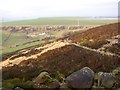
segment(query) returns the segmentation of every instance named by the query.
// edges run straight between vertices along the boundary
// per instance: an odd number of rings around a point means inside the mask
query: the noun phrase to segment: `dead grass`
[[[78,44],[86,46],[92,48],[97,49],[101,47],[103,45],[109,42],[106,41],[106,39],[109,39],[114,36],[118,35],[118,27],[120,24],[120,23],[113,23],[115,24],[103,25],[105,26],[100,26],[93,28],[90,29],[86,31],[78,33],[74,35],[69,37],[69,39],[73,41],[74,42],[78,43]]]
[[[115,56],[98,53],[97,53],[94,51],[89,50],[84,48],[73,45],[65,45],[65,46],[58,48],[57,48],[50,50],[49,51],[44,53],[40,56],[39,56],[35,59],[30,59],[26,61],[21,62],[19,65],[15,65],[14,67],[5,68],[4,66],[3,71],[3,79],[6,79],[15,77],[22,78],[26,78],[30,79],[37,76],[41,71],[45,70],[49,72],[52,76],[56,75],[56,72],[59,72],[66,76],[73,72],[82,68],[86,66],[90,67],[92,69],[96,72],[100,71],[104,71],[111,72],[111,70],[115,68],[119,65],[120,65],[119,61],[119,57]]]

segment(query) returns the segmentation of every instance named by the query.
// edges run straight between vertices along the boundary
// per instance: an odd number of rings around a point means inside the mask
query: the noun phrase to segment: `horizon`
[[[4,21],[24,20],[29,19],[43,18],[52,17],[78,17],[76,16],[82,17],[86,17],[91,16],[89,17],[109,16],[118,16],[118,1],[120,0],[98,0],[100,1],[92,0],[70,0],[57,0],[59,1],[53,0],[34,0],[28,1],[30,0],[23,0],[19,1],[13,0],[9,1],[7,0],[3,0],[5,1],[1,1],[0,14],[1,19],[4,18]]]
[[[57,18],[70,18],[68,17],[75,18],[81,18],[81,20],[86,20],[82,18],[88,18],[89,21],[89,18],[97,18],[95,19],[100,18],[107,18],[105,19],[109,18],[108,19],[110,18],[112,20],[113,19],[114,21],[114,17],[116,21],[119,17],[117,16],[57,16],[51,17],[53,16],[49,17],[42,17],[30,18],[16,19],[8,20],[4,20],[4,18],[1,19],[0,22],[9,22],[20,21],[29,20],[42,19],[47,19],[47,18],[51,19],[54,18],[52,19]]]

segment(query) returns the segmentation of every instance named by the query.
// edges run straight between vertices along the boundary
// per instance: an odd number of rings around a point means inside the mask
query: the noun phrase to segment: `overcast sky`
[[[117,16],[118,12],[118,1],[120,0],[0,0],[0,17],[2,17],[9,20],[22,19],[36,18],[43,17],[49,17],[66,16]]]

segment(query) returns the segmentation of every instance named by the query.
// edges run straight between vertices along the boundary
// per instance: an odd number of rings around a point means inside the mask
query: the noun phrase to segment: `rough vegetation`
[[[95,28],[89,29],[83,32],[81,32],[69,37],[68,39],[58,40],[54,42],[47,44],[43,46],[33,47],[32,49],[28,49],[21,51],[18,52],[13,55],[6,58],[6,60],[0,63],[3,67],[2,69],[3,79],[3,87],[10,88],[16,87],[18,85],[17,84],[13,82],[15,81],[17,77],[17,82],[21,82],[19,84],[20,87],[25,88],[26,83],[28,83],[27,89],[28,88],[33,88],[42,87],[44,88],[53,87],[57,88],[64,87],[70,88],[66,84],[66,78],[73,73],[85,67],[88,67],[95,72],[94,81],[90,87],[95,88],[120,88],[120,71],[119,67],[120,65],[119,42],[115,42],[115,43],[111,42],[112,39],[112,41],[119,38],[118,29],[118,23],[114,23],[116,24],[111,24],[97,27]],[[39,82],[38,78],[39,79],[41,79],[41,73],[43,73],[44,72],[48,72],[47,76],[47,80],[45,77],[44,82]],[[114,81],[110,75],[114,75],[113,76],[115,75],[116,80],[114,83]],[[101,72],[106,72],[102,74],[99,77],[98,73]],[[103,77],[106,73],[109,77]],[[98,82],[96,82],[96,78],[95,77],[97,73],[97,78]],[[99,87],[98,83],[99,85],[99,79],[101,84]],[[38,83],[33,83],[33,82],[37,82]],[[24,85],[21,84],[22,82]]]
[[[21,25],[23,26],[2,26],[2,32],[0,33],[2,37],[1,41],[2,43],[2,53],[0,53],[0,55],[3,54],[3,55],[9,53],[17,51],[23,49],[33,46],[41,44],[52,41],[57,40],[55,39],[66,37],[76,32],[80,31],[85,30],[92,27],[93,26],[86,26],[88,25],[84,26],[80,25],[81,26],[75,25],[50,25],[52,26],[48,25],[39,26],[35,25],[37,26]]]
[[[93,28],[90,29],[84,32],[81,32],[74,35],[68,38],[71,40],[74,42],[75,42],[81,45],[96,49],[100,48],[102,45],[109,43],[106,39],[109,39],[113,37],[114,36],[118,35],[118,27],[120,24],[120,23],[115,23],[113,24],[105,25]]]

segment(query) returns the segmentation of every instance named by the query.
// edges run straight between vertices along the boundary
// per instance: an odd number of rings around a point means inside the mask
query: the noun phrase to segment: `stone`
[[[69,87],[74,88],[91,88],[94,80],[94,73],[89,67],[85,67],[80,70],[73,73],[66,78],[66,83],[67,83]]]
[[[114,73],[116,76],[119,72],[119,70],[113,70],[112,73]]]
[[[68,88],[67,83],[61,83],[60,86],[60,88]]]
[[[37,77],[37,78],[34,79],[33,82],[37,82],[42,83],[44,82],[44,78],[46,77],[50,77],[48,73],[49,72],[44,72],[40,73]]]
[[[98,86],[104,86],[106,88],[112,88],[116,80],[115,79],[115,74],[114,73],[110,73],[100,72],[98,74]]]
[[[12,90],[25,90],[20,87],[16,87]]]
[[[58,81],[57,80],[53,80],[53,82],[51,82],[48,86],[48,88],[52,88],[56,89],[60,87],[60,85]]]
[[[47,80],[49,80],[53,79],[49,76],[48,72],[43,72],[39,74],[33,81],[33,85],[35,88],[39,88],[41,85],[42,84]]]
[[[49,72],[41,72],[43,73],[39,73],[41,74],[37,76],[39,77],[36,77],[33,81],[33,87],[36,88],[52,88],[56,89],[60,87],[60,86],[59,82],[55,79],[51,78],[49,74],[47,73]]]

